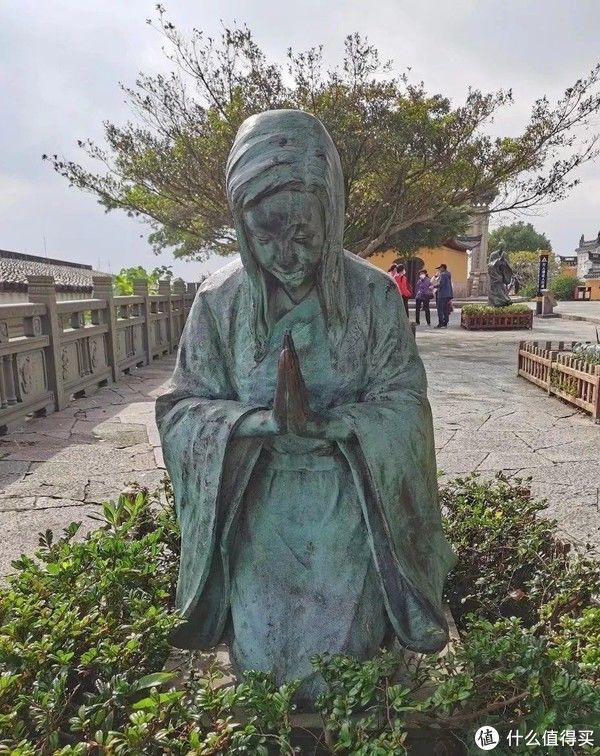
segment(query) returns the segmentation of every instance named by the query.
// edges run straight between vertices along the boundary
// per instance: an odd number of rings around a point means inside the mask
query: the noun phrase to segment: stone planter
[[[468,330],[506,330],[531,329],[533,324],[533,311],[523,313],[508,312],[504,313],[487,313],[483,312],[479,313],[468,314],[461,312],[461,326]]]

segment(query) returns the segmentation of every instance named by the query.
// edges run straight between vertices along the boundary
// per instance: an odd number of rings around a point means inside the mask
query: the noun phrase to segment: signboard
[[[547,289],[548,277],[549,252],[540,252],[539,255],[538,286],[538,297],[542,297],[542,290]]]
[[[576,266],[577,264],[577,257],[575,256],[563,256],[559,258],[562,265],[569,266]]]

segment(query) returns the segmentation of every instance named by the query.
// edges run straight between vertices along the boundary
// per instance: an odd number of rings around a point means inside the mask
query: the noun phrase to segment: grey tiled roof
[[[27,275],[50,275],[54,277],[57,291],[91,293],[92,289],[92,274],[101,275],[99,271],[95,271],[92,266],[2,250],[0,250],[0,291],[22,291],[27,289]]]

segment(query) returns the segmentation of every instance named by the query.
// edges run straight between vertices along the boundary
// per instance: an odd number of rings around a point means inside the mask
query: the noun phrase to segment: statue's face
[[[324,220],[321,205],[316,196],[310,192],[285,190],[265,198],[244,212],[244,220],[249,241],[255,258],[261,267],[270,273],[289,290],[300,288],[313,279],[320,262],[325,238]]]

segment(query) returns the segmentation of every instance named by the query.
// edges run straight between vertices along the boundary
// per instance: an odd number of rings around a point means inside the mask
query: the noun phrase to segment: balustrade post
[[[194,301],[196,293],[199,287],[199,284],[187,282],[186,287],[185,312],[186,321]]]
[[[176,332],[177,346],[179,344],[185,323],[186,317],[186,303],[185,299],[186,295],[186,284],[182,279],[178,278],[173,281],[173,291],[174,299],[178,300],[177,321],[177,334]]]
[[[152,352],[152,345],[151,322],[150,316],[151,312],[151,305],[149,295],[148,282],[144,279],[135,279],[133,282],[133,291],[134,295],[143,297],[143,310],[144,324],[142,330],[145,355],[145,364],[151,364],[153,359]]]
[[[0,355],[0,409],[4,409],[8,404],[8,400],[4,376],[4,367],[5,357]],[[9,330],[7,321],[0,321],[0,345],[9,342]],[[0,426],[0,435],[4,435],[6,432],[6,426]]]
[[[162,297],[166,298],[166,309],[167,315],[166,326],[168,342],[168,350],[170,354],[173,350],[172,319],[171,291],[170,282],[169,280],[164,279],[158,281],[158,294]]]
[[[115,310],[113,289],[111,276],[102,276],[96,275],[92,277],[93,293],[94,298],[105,300],[106,306],[104,313],[105,322],[108,327],[106,342],[107,356],[111,371],[112,380],[116,382],[120,376],[120,371],[118,365],[117,321]]]
[[[61,410],[67,406],[68,400],[64,390],[62,359],[62,346],[61,342],[62,326],[57,308],[56,290],[54,277],[45,275],[29,275],[27,279],[28,283],[28,302],[45,304],[46,310],[45,318],[49,345],[46,351],[46,365],[48,376],[48,387],[54,393],[55,410]]]

